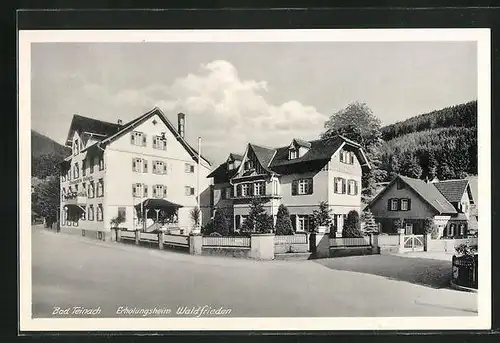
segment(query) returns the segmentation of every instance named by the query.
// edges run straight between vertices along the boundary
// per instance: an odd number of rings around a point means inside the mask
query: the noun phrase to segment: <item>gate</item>
[[[405,235],[404,238],[404,250],[407,251],[423,251],[424,249],[424,239],[423,235]]]

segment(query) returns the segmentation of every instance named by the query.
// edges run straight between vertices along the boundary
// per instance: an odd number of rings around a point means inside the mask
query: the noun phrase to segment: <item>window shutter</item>
[[[408,210],[411,210],[411,199],[409,198],[408,197],[407,202]]]
[[[242,185],[237,185],[236,189],[237,193],[238,198],[240,195],[241,197],[242,191]]]
[[[393,199],[388,199],[388,204],[387,208],[390,212],[391,210],[391,200]]]
[[[298,187],[298,182],[297,180],[293,180],[292,183],[292,187],[291,191],[292,195],[297,195]]]
[[[249,184],[248,190],[248,194],[249,196],[253,196],[255,192],[254,193],[255,189],[255,184]]]
[[[153,167],[153,171],[152,169],[153,173],[155,173],[157,172],[157,165],[155,160],[152,161]]]
[[[135,171],[136,169],[136,161],[134,157],[132,160],[132,170]]]
[[[338,187],[338,179],[336,176],[334,179],[334,193],[338,193],[339,192]]]
[[[240,222],[241,218],[240,220],[241,216],[240,215],[236,215],[235,218],[235,224],[236,230],[239,230],[240,228]]]
[[[354,195],[358,195],[358,182],[356,181],[354,181]]]
[[[308,194],[313,194],[313,187],[314,189],[313,182],[313,178],[310,178],[309,181],[309,185]]]
[[[398,199],[397,205],[398,204],[397,210],[400,211],[401,209],[401,205],[402,199]]]
[[[147,145],[147,139],[145,134],[144,133],[142,139],[143,139],[142,143],[144,147],[145,146]]]
[[[292,215],[290,215],[291,222],[294,233],[296,230],[296,215],[294,214]]]
[[[342,150],[341,152],[340,150],[339,155],[340,162],[343,162],[343,155],[344,155]]]
[[[167,174],[167,166],[165,162],[163,165],[163,173],[166,174]]]
[[[166,139],[165,139],[163,140],[162,141],[162,146],[163,150],[166,150],[167,144]]]
[[[342,194],[346,194],[346,180],[342,178],[341,180],[342,182]]]
[[[162,186],[164,187],[163,190],[163,197],[166,198],[167,196],[167,186],[166,185]]]
[[[148,186],[144,184],[143,185],[144,193],[144,197],[148,197]]]
[[[154,136],[152,137],[153,141],[153,145],[152,143],[153,147],[153,148],[157,148],[157,138]]]
[[[148,171],[148,167],[147,160],[143,159],[143,170],[146,174]]]
[[[134,134],[132,131],[131,136],[131,144],[134,145]]]
[[[157,193],[157,189],[156,185],[153,185],[153,188],[152,193],[153,197],[156,197]]]
[[[134,198],[136,195],[136,187],[134,183],[132,186],[132,192]]]

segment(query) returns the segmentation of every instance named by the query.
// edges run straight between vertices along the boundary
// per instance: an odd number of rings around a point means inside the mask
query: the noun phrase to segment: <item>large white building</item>
[[[159,108],[154,109],[125,124],[118,120],[116,124],[82,116],[74,115],[67,138],[66,145],[72,148],[72,153],[61,165],[61,206],[60,223],[61,231],[81,234],[102,239],[111,239],[111,220],[119,215],[124,216],[126,221],[119,226],[129,229],[142,229],[151,227],[153,220],[149,219],[144,223],[138,218],[144,209],[139,206],[147,199],[179,206],[176,226],[181,234],[187,234],[195,227],[190,213],[197,205],[199,196],[202,226],[210,219],[211,195],[210,181],[206,178],[210,172],[210,162],[202,156],[198,164],[198,152],[185,140],[185,115],[179,112],[177,129]]]

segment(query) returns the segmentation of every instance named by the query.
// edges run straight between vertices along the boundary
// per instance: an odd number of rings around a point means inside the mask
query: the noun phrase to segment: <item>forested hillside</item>
[[[57,174],[57,165],[66,157],[71,153],[70,149],[37,132],[32,130],[31,133],[31,144],[32,166],[31,175],[40,179],[43,179],[48,176]]]
[[[477,101],[473,101],[445,108],[416,116],[400,122],[386,126],[381,129],[382,133],[382,138],[386,141],[410,133],[438,128],[455,127],[477,127]]]

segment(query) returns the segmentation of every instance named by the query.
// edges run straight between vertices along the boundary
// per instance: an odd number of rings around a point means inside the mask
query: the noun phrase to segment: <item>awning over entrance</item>
[[[168,216],[175,214],[179,208],[184,206],[169,201],[164,199],[159,199],[151,198],[153,199],[148,198],[141,203],[135,205],[135,209],[136,209],[139,215],[141,215],[142,211],[146,212],[148,217],[153,217],[152,214],[147,212],[154,212],[149,210],[157,210],[163,212]]]

